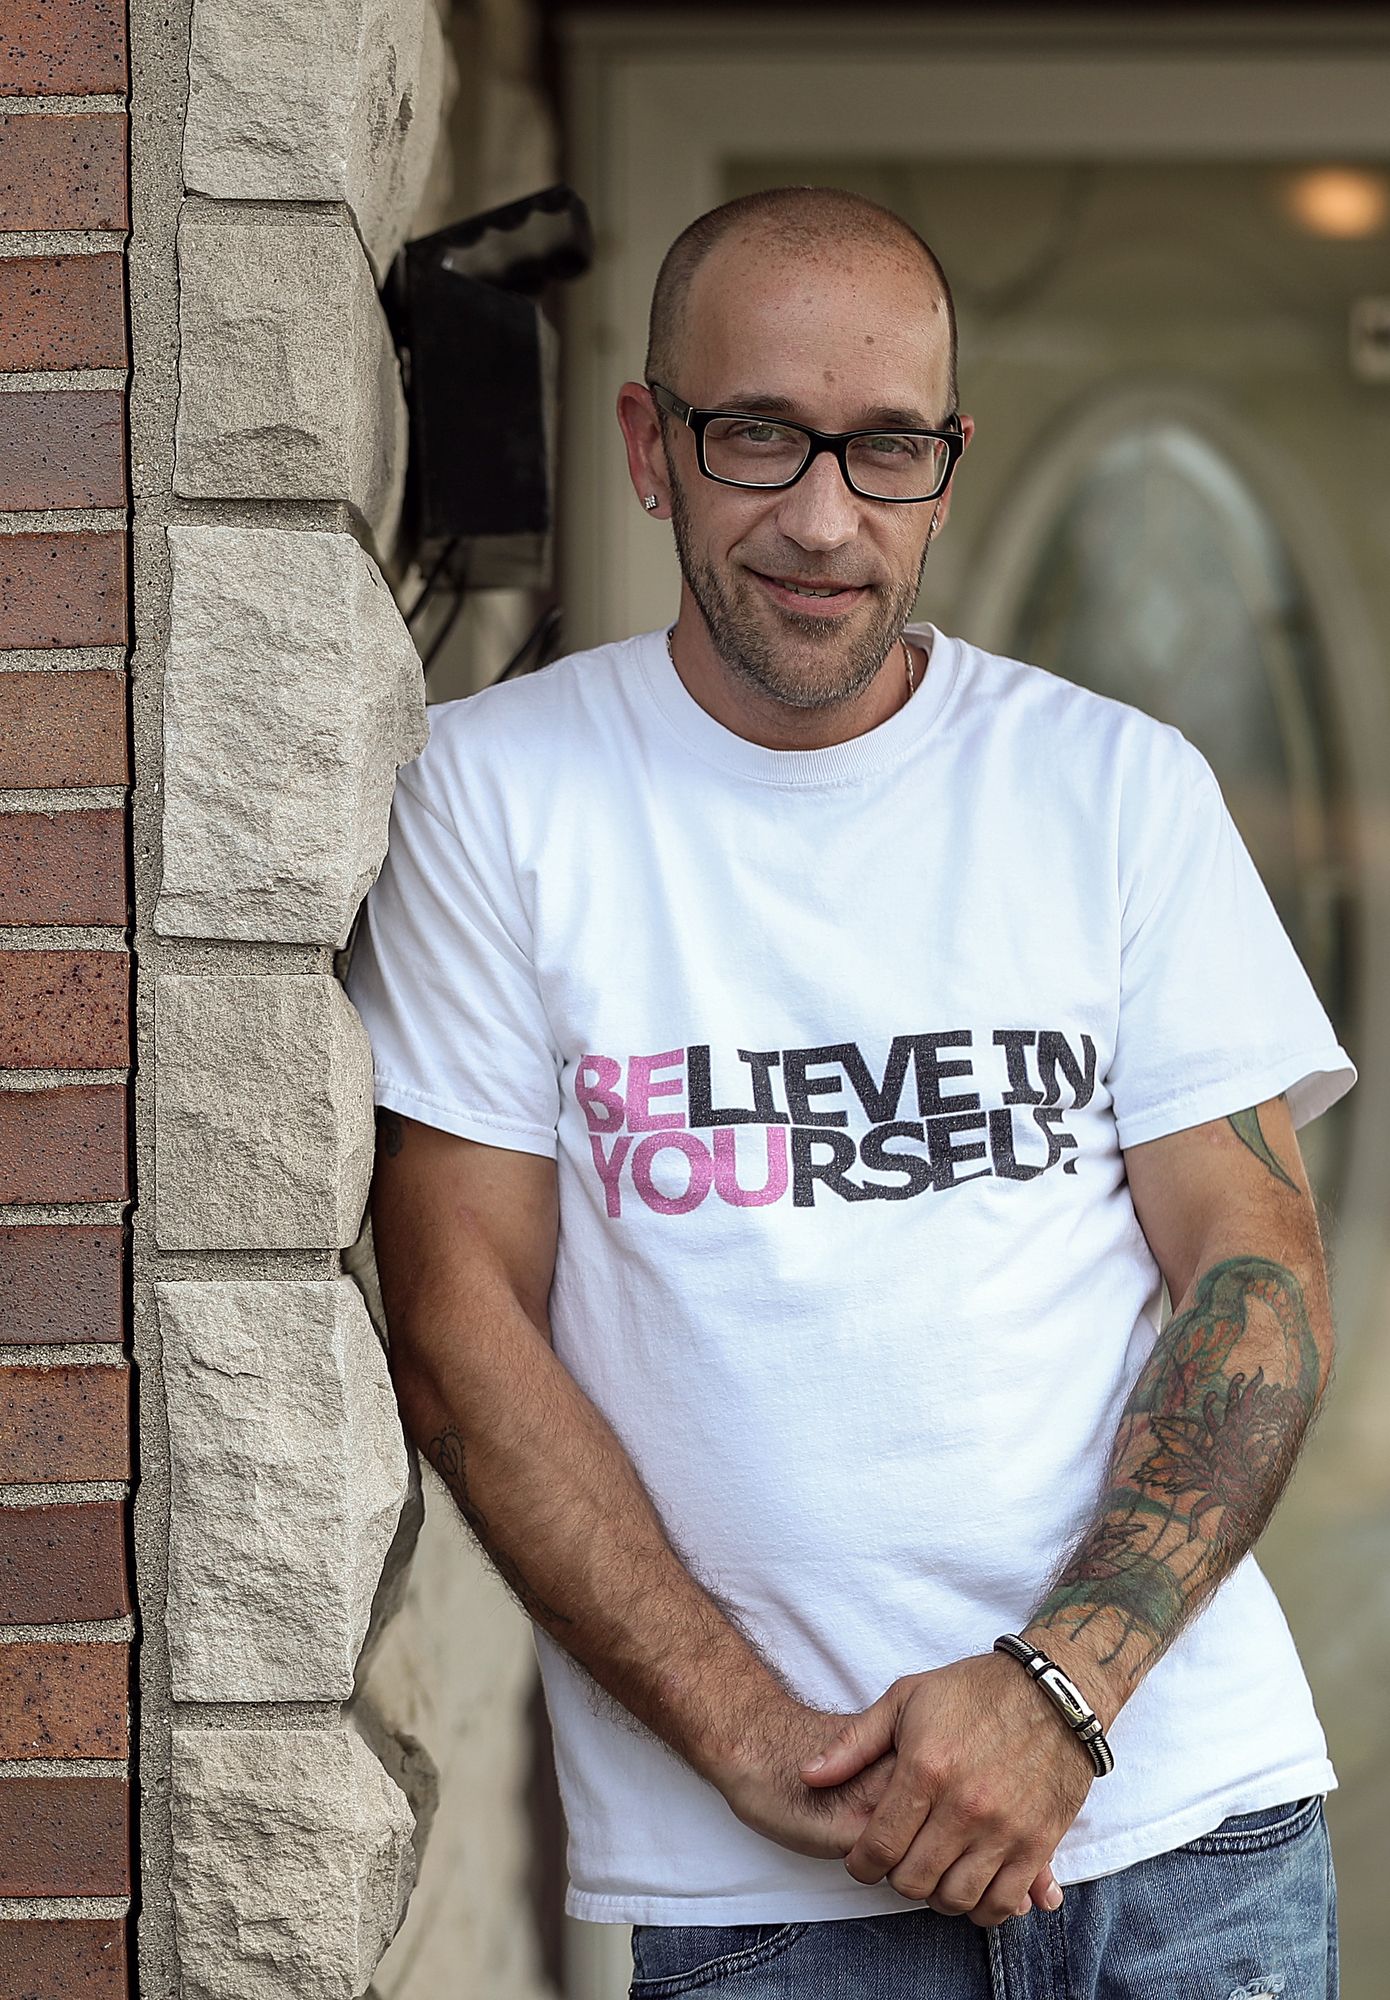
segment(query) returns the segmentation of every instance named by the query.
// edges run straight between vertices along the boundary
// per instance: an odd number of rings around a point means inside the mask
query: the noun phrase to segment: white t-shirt
[[[823,750],[774,751],[726,730],[683,687],[659,631],[603,647],[432,711],[428,748],[400,773],[386,865],[369,898],[348,986],[373,1039],[379,1103],[487,1144],[557,1157],[561,1222],[550,1315],[556,1352],[621,1437],[679,1547],[811,1704],[857,1711],[900,1676],[984,1652],[1023,1621],[1102,1490],[1120,1411],[1158,1332],[1161,1278],[1132,1208],[1120,1149],[1287,1093],[1295,1125],[1324,1111],[1356,1078],[1198,753],[1177,730],[1035,667],[984,652],[923,625],[931,665],[913,698],[874,730]],[[1225,1815],[1332,1789],[1338,1784],[1292,1637],[1262,1570],[1248,1555],[1132,1695],[1110,1734],[1118,1769],[1093,1785],[1053,1864],[1062,1883],[1112,1872],[1212,1829]],[[544,1632],[535,1630],[569,1831],[569,1913],[604,1921],[736,1923],[869,1915],[921,1906],[746,1829],[715,1790],[608,1699]]]

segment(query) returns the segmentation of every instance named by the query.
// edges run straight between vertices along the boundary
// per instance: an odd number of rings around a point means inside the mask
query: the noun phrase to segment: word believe
[[[820,1191],[844,1201],[904,1200],[987,1176],[1025,1183],[1057,1165],[1074,1174],[1077,1139],[1063,1126],[1066,1113],[1090,1103],[1097,1081],[1096,1044],[1082,1033],[1078,1049],[1060,1030],[1011,1028],[994,1030],[990,1047],[976,1052],[970,1029],[895,1036],[881,1071],[875,1071],[855,1042],[771,1051],[737,1050],[716,1081],[709,1044],[625,1058],[589,1053],[576,1066],[574,1087],[610,1218],[621,1218],[624,1192],[631,1189],[648,1209],[663,1215],[691,1214],[711,1195],[733,1207],[760,1207],[788,1199],[794,1207],[813,1207]],[[995,1071],[991,1104],[962,1081],[977,1078],[976,1057]]]

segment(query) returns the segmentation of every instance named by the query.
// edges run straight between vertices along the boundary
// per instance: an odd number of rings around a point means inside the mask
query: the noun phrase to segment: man
[[[390,844],[349,980],[374,1042],[381,1132],[372,1211],[403,1417],[534,1623],[570,1836],[568,1910],[634,1925],[635,1996],[719,1990],[744,1996],[1244,1995],[1335,1990],[1335,1895],[1321,1801],[1337,1782],[1291,1637],[1250,1549],[1286,1482],[1332,1365],[1320,1235],[1294,1132],[1355,1079],[1200,758],[1173,728],[909,619],[973,421],[956,410],[954,309],[935,257],[898,217],[837,191],[788,189],[736,201],[691,225],[657,281],[647,370],[617,400],[636,496],[673,525],[684,580],[676,623],[433,711],[429,747],[401,776]]]

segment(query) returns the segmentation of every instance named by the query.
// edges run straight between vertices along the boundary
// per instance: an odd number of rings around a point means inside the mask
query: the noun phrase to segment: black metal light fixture
[[[558,342],[538,294],[555,282],[583,274],[592,261],[593,234],[586,206],[573,188],[561,183],[407,243],[393,264],[384,299],[402,359],[411,421],[405,526],[427,581],[414,609],[418,613],[432,593],[486,587],[544,588],[549,581],[554,512]]]

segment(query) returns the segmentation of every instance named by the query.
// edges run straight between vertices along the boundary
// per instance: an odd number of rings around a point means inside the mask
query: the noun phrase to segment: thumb
[[[809,1785],[828,1786],[845,1783],[894,1747],[894,1732],[900,1704],[891,1689],[862,1712],[845,1718],[827,1738],[818,1752],[812,1752],[800,1767],[802,1777]]]

